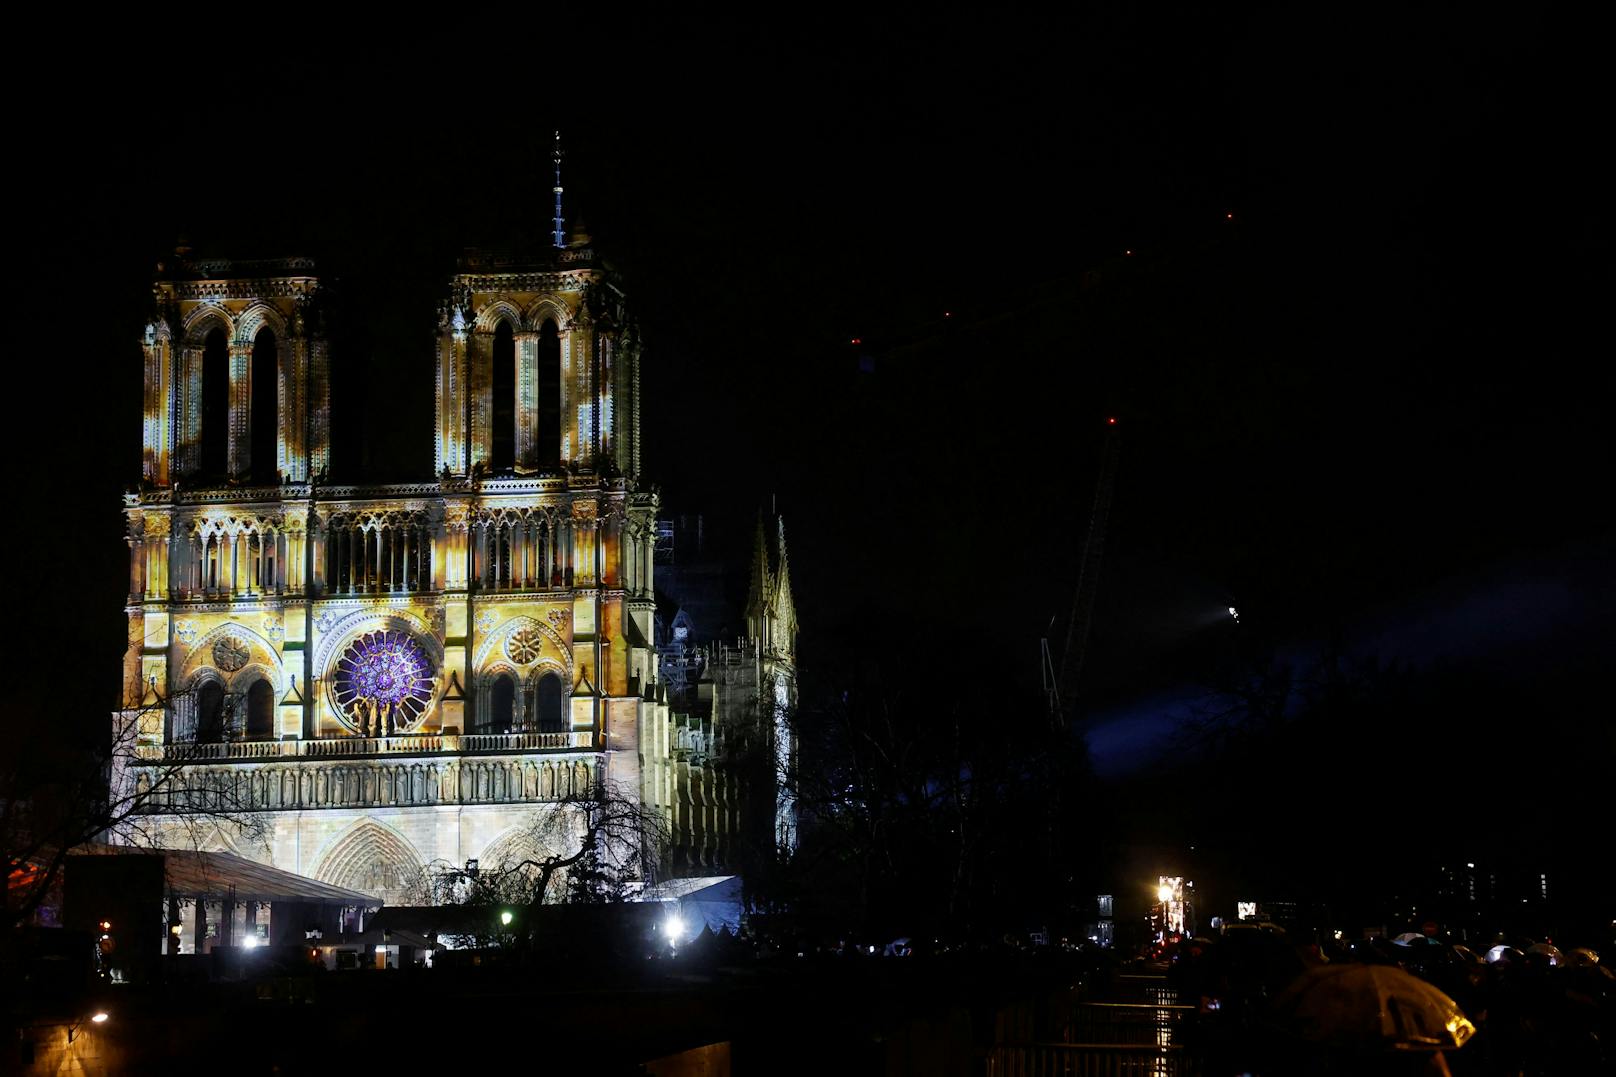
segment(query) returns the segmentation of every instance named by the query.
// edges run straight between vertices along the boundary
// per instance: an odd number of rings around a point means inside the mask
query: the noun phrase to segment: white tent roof
[[[637,900],[644,901],[680,901],[689,899],[698,900],[737,900],[740,894],[727,892],[731,890],[739,891],[740,876],[730,875],[667,880],[644,891]],[[723,887],[710,894],[706,890]]]

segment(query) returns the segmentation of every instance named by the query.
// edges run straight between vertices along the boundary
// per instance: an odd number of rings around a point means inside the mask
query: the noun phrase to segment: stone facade
[[[659,681],[653,603],[657,494],[639,482],[639,341],[623,297],[585,238],[535,257],[469,254],[451,279],[438,316],[435,478],[415,484],[355,487],[330,483],[330,362],[321,324],[321,283],[308,259],[245,263],[178,258],[161,268],[146,343],[143,485],[124,499],[131,558],[124,712],[140,722],[133,762],[116,777],[138,791],[183,766],[149,802],[156,830],[182,826],[185,791],[224,787],[264,823],[265,841],[238,848],[228,826],[213,831],[212,844],[304,875],[397,901],[427,863],[494,860],[538,812],[604,781],[667,812],[674,839],[668,862],[706,867],[726,860],[724,835],[739,827],[701,773],[691,776],[690,720],[673,715]],[[779,628],[740,645],[754,674],[737,680],[717,720],[747,721],[790,670]],[[251,425],[275,415],[275,480],[265,481],[268,432]]]

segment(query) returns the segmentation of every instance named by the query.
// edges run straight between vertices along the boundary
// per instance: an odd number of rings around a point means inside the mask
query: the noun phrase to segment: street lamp
[[[509,910],[503,910],[500,914],[500,921],[503,926],[508,926],[512,923],[513,917],[513,913]]]
[[[108,1020],[110,1015],[105,1011],[98,1011],[88,1017],[89,1021],[96,1024],[103,1024]],[[72,1043],[73,1042],[76,1032],[83,1023],[83,1017],[69,1026],[67,1036],[67,1042]]]

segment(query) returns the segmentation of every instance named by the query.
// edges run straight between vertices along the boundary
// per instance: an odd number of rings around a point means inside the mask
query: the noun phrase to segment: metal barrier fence
[[[1063,1038],[1065,1042],[1077,1044],[1112,1044],[1163,1046],[1181,1046],[1185,1022],[1191,1019],[1193,1008],[1188,1006],[1155,1005],[1146,1003],[1105,1003],[1078,1003],[1072,1010]]]
[[[1116,976],[1112,982],[1110,994],[1119,1002],[1146,1003],[1156,1005],[1175,1005],[1180,1002],[1176,988],[1169,986],[1165,976],[1153,975],[1124,974]]]
[[[1197,1070],[1182,1047],[1162,1047],[1125,1044],[1062,1044],[1036,1043],[1021,1045],[1000,1045],[992,1048],[987,1060],[987,1077],[1195,1077]]]

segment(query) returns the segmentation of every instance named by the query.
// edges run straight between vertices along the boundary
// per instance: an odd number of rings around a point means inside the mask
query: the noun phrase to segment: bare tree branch
[[[176,837],[199,849],[228,833],[238,839],[261,840],[264,824],[250,809],[247,789],[218,770],[202,770],[193,765],[202,751],[183,744],[162,745],[166,708],[181,696],[115,712],[107,740],[85,746],[64,742],[55,729],[18,736],[14,751],[0,765],[0,841],[8,878],[6,913],[12,926],[28,922],[58,884],[67,856],[85,844],[100,842],[148,848],[174,844]]]

